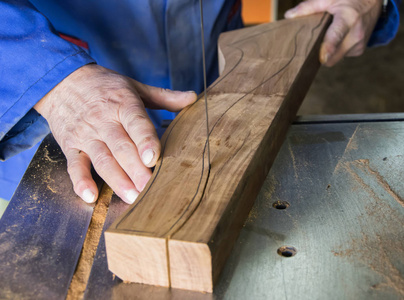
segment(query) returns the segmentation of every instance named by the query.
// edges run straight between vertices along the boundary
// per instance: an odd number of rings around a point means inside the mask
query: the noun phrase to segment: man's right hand
[[[68,165],[68,171],[76,193],[85,201],[89,203],[96,201],[98,194],[98,189],[91,175],[91,163],[96,171],[121,199],[130,204],[134,202],[139,194],[144,188],[151,176],[151,172],[149,168],[155,165],[160,155],[161,146],[154,127],[146,112],[145,107],[178,111],[196,100],[196,94],[192,92],[179,92],[148,86],[100,66],[94,64],[84,66],[74,72],[67,77],[38,102],[34,107],[47,121],[56,140],[59,144],[67,159]]]

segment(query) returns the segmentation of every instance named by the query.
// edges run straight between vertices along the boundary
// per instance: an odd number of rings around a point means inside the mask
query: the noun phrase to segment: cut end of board
[[[206,244],[159,238],[144,236],[130,235],[114,232],[106,232],[105,236],[109,269],[117,276],[124,281],[133,282],[204,292],[213,292],[212,264],[212,257],[210,249]]]
[[[166,239],[135,235],[131,235],[109,231],[105,233],[105,237],[109,270],[124,281],[135,282],[160,286],[169,287],[169,281],[167,265],[166,244]]]
[[[180,241],[176,240],[169,240],[168,244],[169,246],[170,269],[171,279],[171,287],[176,288],[211,293],[213,290],[212,267],[212,258],[210,249],[207,244]]]

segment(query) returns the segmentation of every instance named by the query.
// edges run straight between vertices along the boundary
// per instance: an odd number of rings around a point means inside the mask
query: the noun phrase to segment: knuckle
[[[114,151],[119,152],[128,152],[133,150],[134,149],[134,145],[133,144],[130,140],[126,139],[124,140],[120,140],[115,143],[114,147]]]
[[[145,125],[148,124],[149,120],[147,116],[145,114],[141,113],[135,113],[128,115],[128,116],[125,123],[127,124],[129,128],[135,128],[147,126]]]
[[[75,148],[76,142],[74,138],[70,136],[66,136],[60,140],[59,144],[63,150],[72,149],[70,148]]]
[[[74,159],[72,160],[68,160],[67,163],[67,170],[69,175],[72,176],[74,175],[78,168],[80,168],[81,165],[79,161]]]
[[[108,71],[110,72],[105,73],[103,77],[101,77],[98,83],[98,85],[104,92],[108,92],[110,90],[114,90],[129,86],[128,82],[128,78],[120,74],[113,71]]]
[[[109,153],[104,152],[99,154],[93,159],[93,164],[96,169],[107,169],[114,161],[115,160],[113,156]]]
[[[155,134],[151,133],[146,133],[139,141],[137,144],[137,145],[139,149],[140,150],[145,147],[147,146],[150,148],[154,149],[159,148],[159,143],[157,138]]]
[[[342,6],[338,6],[338,12],[337,12],[340,18],[344,20],[349,27],[351,27],[355,24],[360,20],[362,15],[361,14],[360,10],[356,7],[354,7],[349,5],[346,5]]]
[[[105,102],[108,103],[108,102],[116,104],[120,103],[126,98],[133,95],[133,91],[127,87],[123,86],[123,84],[120,84],[121,86],[110,88],[106,91],[105,96]]]
[[[349,20],[349,24],[356,24],[359,20],[360,22],[361,17],[360,13],[356,10],[355,9],[351,9],[350,11],[349,18],[350,16]]]
[[[303,2],[299,5],[296,8],[296,12],[302,14],[309,14],[313,9],[313,3],[306,1],[304,2]]]
[[[343,40],[345,36],[345,32],[343,27],[338,25],[339,26],[335,26],[333,31],[332,32],[332,36],[335,40],[340,41],[342,41]]]
[[[110,121],[103,123],[98,130],[99,135],[100,134],[101,138],[104,142],[108,142],[109,144],[113,145],[112,142],[116,143],[116,141],[124,140],[125,139],[125,135],[121,130],[121,126],[119,123],[115,123]]]
[[[77,180],[75,181],[77,182],[73,182],[74,189],[77,194],[81,194],[79,193],[88,186],[88,182],[87,179],[83,178],[81,178]]]
[[[169,94],[173,92],[171,89],[165,88],[159,88],[159,93],[162,94]]]
[[[132,102],[127,104],[124,108],[123,114],[125,115],[125,113],[129,116],[135,113],[136,114],[137,112],[137,114],[145,112],[145,107],[143,102],[141,101],[132,101]]]
[[[145,136],[144,136],[140,142],[139,145],[147,145],[145,144],[155,143],[156,137],[154,135],[150,134],[149,134]]]
[[[128,79],[126,77],[119,74],[112,74],[112,86],[114,87],[121,88],[125,88],[129,85],[128,83]]]
[[[143,102],[141,101],[134,101],[130,103],[125,105],[122,105],[120,111],[119,110],[120,114],[121,121],[128,124],[133,123],[147,119],[148,119]]]
[[[88,103],[83,111],[82,118],[83,119],[85,123],[94,124],[108,120],[110,109],[106,109],[106,107],[102,104],[108,101],[104,98],[98,98],[98,101],[92,101]]]

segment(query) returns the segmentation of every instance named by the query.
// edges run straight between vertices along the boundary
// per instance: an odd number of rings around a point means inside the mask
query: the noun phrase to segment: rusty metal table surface
[[[302,118],[292,126],[268,176],[212,295],[138,284],[123,283],[108,271],[103,236],[100,241],[84,298],[89,299],[346,299],[404,299],[404,114],[338,116]],[[66,295],[92,211],[92,206],[84,204],[74,195],[66,173],[64,157],[50,136],[35,157],[0,223],[0,299],[63,299]],[[126,205],[114,196],[111,202],[104,229],[126,209]]]

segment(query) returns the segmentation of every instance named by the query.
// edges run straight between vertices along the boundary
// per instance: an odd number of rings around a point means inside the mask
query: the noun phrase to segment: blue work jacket
[[[0,1],[0,159],[4,160],[38,143],[49,131],[48,122],[31,108],[55,86],[71,73],[85,64],[96,63],[147,84],[172,89],[201,91],[203,86],[199,0],[122,0],[118,1],[102,0],[35,0],[31,1],[17,0]],[[242,27],[239,0],[205,0],[203,4],[204,8],[204,27],[208,82],[212,82],[218,76],[217,55],[217,40],[221,32]],[[0,164],[0,198],[9,199],[13,192],[32,155],[32,151]],[[147,110],[160,134],[163,119],[174,119],[175,113]],[[88,50],[78,46],[61,38],[60,34],[80,40],[88,45]]]
[[[0,0],[0,160],[4,160],[38,143],[49,131],[48,122],[31,108],[54,87],[72,72],[84,65],[95,62],[146,84],[173,89],[202,91],[202,68],[199,0],[84,0]],[[218,75],[217,62],[217,40],[221,32],[242,27],[240,12],[240,0],[204,0],[205,46],[207,50],[207,67],[208,83],[212,82]],[[371,45],[387,43],[393,38],[397,30],[399,20],[396,2],[390,0],[388,18],[379,23],[370,41]],[[15,165],[7,167],[7,163],[0,163],[0,198],[9,198],[16,185],[6,168],[19,169]],[[161,120],[175,118],[173,112],[148,112],[156,127],[161,126]],[[63,39],[60,34],[85,42],[88,46],[88,50]],[[26,162],[20,173],[26,168]]]

